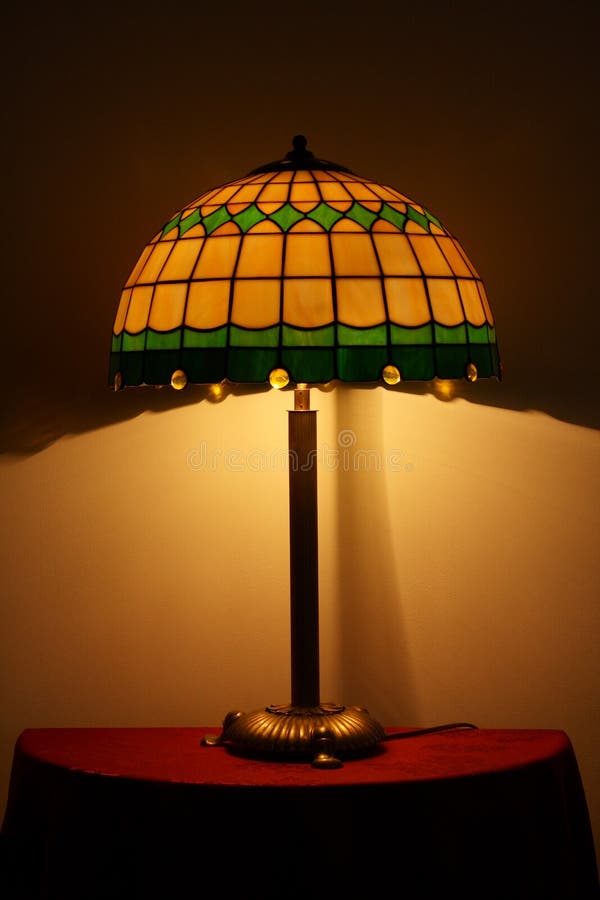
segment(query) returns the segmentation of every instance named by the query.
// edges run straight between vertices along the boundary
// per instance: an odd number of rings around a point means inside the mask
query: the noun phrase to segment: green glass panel
[[[403,347],[392,347],[391,350],[390,362],[397,366],[401,374],[402,379],[406,381],[417,380],[430,380],[434,378],[435,374],[435,361],[433,348],[424,346],[422,347],[407,346]]]
[[[392,345],[416,345],[423,344],[432,345],[432,326],[429,324],[412,328],[399,326],[390,323],[390,339]]]
[[[429,221],[433,223],[438,227],[443,230],[443,227],[440,221],[432,214],[429,211],[425,210],[425,215]]]
[[[174,371],[181,368],[181,355],[179,350],[157,350],[146,351],[143,355],[143,364],[144,382],[148,384],[170,384],[171,376]]]
[[[411,206],[409,205],[407,208],[407,214],[408,218],[417,223],[426,230],[429,231],[429,222],[426,216],[422,214]]]
[[[126,332],[123,332],[122,348],[123,352],[132,351],[140,351],[145,348],[146,332],[144,331],[137,334],[131,335]]]
[[[491,344],[489,347],[492,374],[501,379],[502,377],[502,371],[497,348],[496,344]]]
[[[217,228],[224,223],[232,219],[226,207],[227,206],[222,206],[203,219],[203,224],[206,230],[207,235],[212,233]]]
[[[480,326],[474,326],[467,323],[467,330],[469,343],[481,344],[485,344],[489,343],[489,329],[487,324]]]
[[[335,376],[335,353],[334,349],[316,348],[283,348],[281,364],[289,374],[292,382],[299,383],[303,382],[320,384],[330,382]]]
[[[253,204],[233,217],[233,221],[237,224],[244,233],[257,223],[266,218],[266,215],[262,212]]]
[[[121,334],[112,336],[112,340],[111,351],[114,352],[118,352],[121,350],[122,336],[122,332]]]
[[[379,216],[392,224],[402,231],[404,227],[407,217],[405,214],[393,208],[386,204],[384,204],[382,209],[379,214]]]
[[[116,352],[111,352],[110,357],[109,366],[109,370],[108,383],[110,387],[114,387],[114,380],[115,376],[120,370],[120,353]]]
[[[283,345],[289,347],[305,346],[318,347],[333,346],[335,339],[335,326],[331,325],[320,328],[310,329],[299,329],[283,324],[283,337],[282,341]]]
[[[223,380],[226,376],[226,350],[212,347],[199,350],[187,349],[182,352],[181,367],[186,373],[190,382],[198,384],[217,383]]]
[[[278,325],[270,328],[253,330],[254,329],[246,329],[231,325],[230,328],[230,346],[263,348],[266,347],[275,347],[279,345],[280,329]]]
[[[382,368],[387,364],[389,355],[387,348],[341,347],[337,353],[339,379],[344,381],[365,382],[379,380]]]
[[[470,347],[470,360],[476,365],[478,372],[478,377],[485,378],[495,374],[492,355],[490,353],[490,347],[480,344]]]
[[[355,328],[338,323],[338,341],[340,345],[348,346],[386,346],[388,342],[387,328],[385,324],[368,328]]]
[[[467,344],[467,333],[464,323],[453,327],[443,326],[436,323],[434,326],[435,338],[436,344]]]
[[[278,349],[229,348],[227,366],[227,377],[234,382],[242,382],[255,383],[268,381],[269,372],[278,365]]]
[[[436,373],[438,377],[446,379],[459,378],[464,378],[466,365],[471,359],[471,355],[469,349],[466,345],[438,345],[436,348]]]
[[[163,227],[162,236],[166,235],[168,233],[176,227],[179,221],[181,214],[179,213]]]
[[[291,226],[304,217],[304,214],[300,212],[288,203],[287,203],[276,211],[269,215],[269,219],[274,221],[283,231],[287,231]]]
[[[185,218],[181,220],[179,227],[180,236],[184,235],[187,231],[200,222],[201,218],[200,213],[197,207],[190,215]]]
[[[148,328],[146,347],[147,350],[172,349],[178,349],[181,345],[181,329],[179,328],[169,332],[157,332]]]
[[[378,215],[367,209],[357,202],[354,202],[353,206],[347,211],[346,216],[361,225],[367,230],[369,230],[373,222],[378,218]]]
[[[328,231],[343,215],[338,211],[333,209],[323,202],[321,202],[317,207],[307,214],[307,217],[312,219],[323,227]]]
[[[184,329],[184,340],[183,344],[184,348],[226,347],[227,339],[227,326],[221,328],[212,330],[204,331],[187,328]]]
[[[489,342],[492,343],[496,343],[496,334],[495,329],[493,326],[487,325],[488,330],[488,334]]]

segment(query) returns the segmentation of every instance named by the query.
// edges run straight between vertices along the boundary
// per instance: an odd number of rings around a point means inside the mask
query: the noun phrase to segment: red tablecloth
[[[599,898],[600,894],[596,863],[585,798],[573,749],[565,732],[533,730],[459,730],[385,741],[374,756],[348,762],[339,770],[318,770],[305,763],[248,761],[222,748],[201,747],[202,734],[220,729],[162,728],[158,729],[45,729],[24,731],[15,748],[8,804],[2,829],[3,875],[11,900],[112,900],[160,897],[166,900],[218,891],[221,898],[252,896],[282,899],[392,896],[423,900],[452,893],[465,897],[539,900]]]

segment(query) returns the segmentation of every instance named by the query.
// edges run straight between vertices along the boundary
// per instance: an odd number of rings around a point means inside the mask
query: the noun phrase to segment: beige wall
[[[568,732],[578,756],[596,835],[600,835],[600,780],[598,776],[598,585],[599,433],[534,412],[516,412],[430,394],[342,389],[312,394],[319,411],[322,698],[364,705],[387,725],[423,726],[465,719],[483,727],[559,728]],[[14,740],[23,728],[69,726],[218,725],[226,710],[289,701],[287,475],[281,463],[290,393],[271,392],[189,405],[58,440],[35,455],[5,459],[0,469],[4,533],[3,543],[1,788],[4,801]]]

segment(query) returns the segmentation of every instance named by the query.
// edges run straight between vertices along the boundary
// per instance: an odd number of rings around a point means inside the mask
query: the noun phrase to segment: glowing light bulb
[[[469,382],[473,383],[477,381],[478,375],[478,371],[476,365],[471,362],[467,364],[465,372],[466,378]]]
[[[209,389],[209,399],[214,402],[218,402],[224,398],[225,392],[222,384],[212,384]]]

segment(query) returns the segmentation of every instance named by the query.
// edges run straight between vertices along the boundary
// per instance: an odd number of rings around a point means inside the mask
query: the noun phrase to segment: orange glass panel
[[[336,281],[337,307],[337,319],[344,324],[357,327],[368,327],[380,324],[386,320],[385,309],[381,281],[377,279],[363,278],[359,279],[347,278],[341,278]]]
[[[353,203],[352,199],[349,199],[345,201],[336,201],[328,200],[327,203],[328,206],[341,212],[345,212],[350,209]]]
[[[288,197],[288,185],[278,183],[274,184],[271,182],[264,186],[259,195],[257,204],[261,209],[261,203],[268,202],[286,202]]]
[[[243,239],[235,277],[276,277],[281,276],[284,235],[280,234],[247,234]]]
[[[280,280],[262,279],[260,280],[236,280],[234,285],[233,302],[231,321],[237,325],[248,328],[262,328],[275,325],[279,321],[280,307]]]
[[[364,226],[360,224],[353,219],[345,218],[341,218],[332,227],[332,232],[340,232],[344,233],[353,232],[358,232],[365,235],[365,230]]]
[[[291,171],[284,171],[276,174],[271,180],[273,184],[282,183],[289,185],[295,172]]]
[[[237,202],[237,194],[235,201],[227,202],[227,209],[230,214],[234,216],[246,209],[251,205],[250,202],[242,202],[244,203]]]
[[[479,275],[477,271],[471,261],[468,257],[464,249],[459,242],[455,239],[452,240],[457,250],[463,258],[474,278],[479,278]]]
[[[392,188],[374,183],[369,183],[370,188],[381,198],[385,200],[395,200],[412,202],[408,198]]]
[[[318,206],[321,201],[320,200],[313,201],[299,201],[293,200],[291,201],[294,208],[301,212],[305,213],[309,212]]]
[[[168,243],[159,242],[154,246],[146,264],[137,279],[138,284],[146,284],[155,282],[169,254],[174,246],[172,242]]]
[[[156,286],[150,310],[149,326],[158,331],[168,331],[181,325],[183,320],[187,288],[187,284],[181,283],[174,284],[160,284]]]
[[[142,253],[128,278],[125,286],[127,287],[133,285],[136,281],[148,258],[153,248],[152,244],[145,247]]]
[[[173,242],[178,239],[179,235],[179,231],[178,227],[173,227],[165,234],[160,236],[159,239],[162,242]]]
[[[398,201],[389,201],[388,204],[390,207],[406,214],[407,206],[406,202]]]
[[[198,258],[198,256],[204,239],[181,239],[174,245],[173,250],[163,268],[159,277],[159,281],[180,281],[189,279]]]
[[[434,320],[440,324],[448,326],[453,326],[464,322],[464,315],[456,283],[453,278],[427,279],[429,296]]]
[[[125,329],[131,334],[135,334],[140,332],[146,328],[148,321],[148,317],[153,290],[153,286],[146,286],[142,287],[135,287],[132,292],[131,298],[125,324]]]
[[[379,200],[378,196],[363,182],[344,181],[344,186],[346,189],[354,199],[361,202],[370,201],[375,201]]]
[[[292,231],[288,233],[285,252],[285,263],[284,272],[285,276],[302,276],[311,275],[315,276],[331,275],[331,269],[328,236],[321,230],[318,234],[307,233],[303,234]]]
[[[373,238],[379,257],[382,269],[385,275],[420,275],[420,270],[410,244],[407,237],[399,233],[394,228],[395,233],[389,233],[381,231],[373,231]]]
[[[343,201],[352,200],[351,196],[346,189],[340,182],[330,181],[320,183],[320,188],[322,197],[325,202],[332,201]]]
[[[463,257],[458,251],[453,241],[447,236],[437,238],[437,242],[446,258],[454,274],[458,276],[470,278],[471,273]]]
[[[478,326],[483,324],[486,318],[482,302],[477,287],[476,282],[471,279],[458,279],[458,284],[466,320],[472,324]]]
[[[309,182],[293,183],[290,200],[294,205],[299,201],[319,201],[320,197],[315,183],[313,181]]]
[[[342,234],[334,231],[331,235],[334,265],[336,275],[378,275],[380,272],[371,239],[369,233],[355,234]]]
[[[418,223],[411,219],[407,219],[404,230],[408,233],[422,234],[426,234],[429,232],[422,225]]]
[[[396,234],[400,233],[397,225],[394,224],[384,219],[378,219],[373,223],[372,228],[372,232],[392,232]]]
[[[198,223],[200,224],[195,225],[188,229],[185,233],[185,239],[192,238],[201,237],[205,235],[205,230],[202,224]]]
[[[194,279],[201,279],[228,278],[232,276],[241,236],[239,234],[216,237],[212,236],[205,241],[199,260],[193,275]]]
[[[487,295],[483,282],[479,281],[478,280],[477,284],[480,294],[482,302],[486,315],[487,320],[490,325],[494,325],[494,317],[490,308],[488,300]]]
[[[129,289],[122,292],[119,305],[115,319],[113,329],[113,333],[117,335],[120,334],[123,329],[132,291]]]
[[[256,199],[261,189],[262,184],[248,184],[241,186],[235,197],[235,202],[248,203],[253,203]]]
[[[189,288],[185,319],[185,324],[191,328],[206,329],[217,328],[227,323],[229,311],[230,281],[208,281],[206,282],[191,282]]]
[[[432,236],[427,236],[411,235],[409,239],[423,270],[426,275],[445,275],[450,276],[452,273],[435,240]]]
[[[430,310],[422,278],[385,278],[385,290],[390,320],[401,326],[413,327],[422,325],[431,320]]]
[[[294,183],[303,182],[314,182],[314,178],[310,170],[299,170],[295,172],[293,179]]]
[[[204,215],[210,213],[211,209],[205,210],[205,206],[209,205],[213,207],[224,205],[239,189],[239,185],[233,184],[229,184],[204,198],[201,207],[201,214]]]
[[[225,235],[240,235],[241,231],[239,227],[235,222],[231,221],[227,221],[218,227],[209,237],[213,238]]]
[[[447,234],[444,230],[443,228],[438,227],[435,223],[431,222],[430,223],[430,232],[436,235],[443,235]]]
[[[305,218],[300,220],[291,227],[288,231],[288,235],[292,233],[317,233],[326,234],[326,233],[322,225],[315,221],[309,218]]]
[[[293,326],[312,328],[330,324],[333,320],[333,306],[331,281],[327,279],[296,279],[292,278],[284,280],[284,297],[283,318],[286,323]]]
[[[268,219],[264,219],[251,227],[246,234],[252,235],[261,233],[280,234],[282,233],[281,229],[278,224]]]

